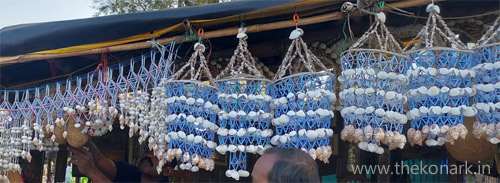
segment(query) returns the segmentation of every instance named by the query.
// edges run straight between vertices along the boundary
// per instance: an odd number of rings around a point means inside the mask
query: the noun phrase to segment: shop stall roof
[[[257,0],[242,0],[232,2],[220,3],[155,11],[115,15],[73,20],[40,23],[26,24],[11,26],[0,29],[0,57],[11,56],[26,54],[42,54],[65,53],[73,52],[116,45],[150,39],[151,36],[158,37],[168,34],[181,34],[185,31],[182,25],[182,20],[187,19],[199,26],[207,27],[232,22],[238,22],[243,18],[246,20],[259,19],[263,19],[287,13],[292,13],[298,10],[318,10],[330,4],[341,3],[335,0],[329,1],[307,0],[275,0],[271,1]]]

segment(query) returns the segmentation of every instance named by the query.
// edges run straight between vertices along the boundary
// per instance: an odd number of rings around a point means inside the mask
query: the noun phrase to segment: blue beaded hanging
[[[292,42],[277,72],[273,81],[270,85],[269,92],[273,99],[274,115],[273,124],[276,128],[276,135],[271,138],[271,144],[281,147],[291,147],[298,148],[310,154],[313,159],[318,159],[327,163],[332,151],[330,144],[330,137],[334,134],[331,128],[331,120],[334,116],[330,106],[336,99],[336,95],[332,92],[334,85],[334,76],[314,54],[308,49],[306,44],[301,37],[303,30],[297,27],[290,35]],[[318,71],[314,66],[319,66]]]
[[[200,169],[204,169],[208,171],[212,171],[214,167],[214,161],[212,157],[212,151],[216,147],[215,138],[215,133],[218,128],[216,124],[217,120],[217,114],[219,111],[217,95],[218,89],[213,86],[214,82],[203,54],[205,48],[201,43],[196,43],[194,47],[194,52],[188,62],[177,71],[166,83],[167,98],[165,101],[167,104],[167,116],[164,124],[160,123],[160,127],[169,132],[164,138],[168,144],[167,159],[171,161],[174,157],[180,161],[179,169],[196,172]],[[200,81],[204,73],[209,80],[210,84]],[[190,70],[185,72],[186,68]],[[166,125],[166,127],[161,126]]]
[[[376,16],[375,22],[358,41],[351,46],[351,48],[342,54],[341,59],[342,75],[338,80],[344,84],[344,90],[339,94],[344,103],[344,107],[341,112],[345,126],[341,133],[341,139],[353,143],[357,143],[359,148],[363,150],[380,154],[385,153],[382,144],[387,145],[390,150],[398,148],[402,149],[406,142],[406,137],[402,133],[403,125],[407,123],[407,118],[404,112],[404,105],[408,99],[403,95],[406,91],[408,82],[408,77],[404,75],[409,65],[409,61],[407,57],[402,54],[402,49],[384,24],[385,20],[385,14],[379,12]],[[376,46],[370,46],[369,41],[375,40]]]
[[[249,173],[247,170],[247,153],[257,154],[258,153],[262,155],[264,150],[270,146],[269,142],[273,132],[270,128],[272,115],[270,113],[270,107],[271,97],[266,90],[270,81],[266,79],[261,72],[255,67],[255,60],[247,48],[247,35],[245,34],[246,28],[240,27],[238,33],[239,43],[228,65],[216,78],[216,83],[219,90],[218,100],[222,110],[219,113],[219,128],[217,133],[219,137],[219,145],[216,149],[219,153],[224,154],[229,151],[229,168],[226,172],[226,177],[231,177],[237,180],[241,177],[248,177]]]
[[[483,138],[494,144],[498,144],[500,141],[500,66],[500,44],[499,40],[500,30],[500,15],[494,23],[478,42],[474,50],[476,54],[476,60],[473,69],[476,73],[474,89],[475,88],[477,92],[474,98],[474,104],[478,111],[477,120],[473,125],[472,134],[479,139],[479,138]]]
[[[478,112],[475,108],[470,106],[469,99],[477,92],[472,88],[472,79],[475,75],[475,71],[471,70],[474,55],[446,25],[439,14],[440,10],[438,6],[431,4],[427,6],[427,12],[429,12],[429,17],[426,24],[414,39],[407,46],[405,50],[411,47],[406,53],[410,58],[412,62],[411,68],[407,72],[410,81],[408,94],[410,111],[406,114],[411,122],[411,127],[408,131],[408,137],[411,145],[421,145],[424,140],[426,145],[431,146],[442,145],[447,142],[452,144],[459,138],[465,138],[467,131],[464,125],[464,116],[469,117],[473,116]],[[445,42],[439,42],[436,40],[442,40]]]

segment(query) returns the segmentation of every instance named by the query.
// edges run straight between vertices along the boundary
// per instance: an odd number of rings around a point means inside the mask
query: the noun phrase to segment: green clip
[[[385,4],[385,2],[383,1],[379,1],[378,5],[381,10],[382,10]]]

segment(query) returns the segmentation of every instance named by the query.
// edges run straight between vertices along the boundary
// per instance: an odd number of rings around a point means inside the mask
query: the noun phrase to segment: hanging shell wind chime
[[[168,115],[164,124],[160,123],[160,126],[164,125],[168,127],[168,135],[164,138],[168,144],[168,151],[165,153],[167,157],[167,161],[171,161],[174,157],[180,161],[179,169],[183,170],[189,170],[196,173],[199,169],[204,169],[211,172],[214,168],[214,161],[212,157],[212,151],[217,145],[215,141],[215,134],[218,128],[216,124],[217,119],[217,115],[220,110],[217,104],[217,88],[213,86],[214,82],[203,54],[205,48],[204,44],[196,43],[194,47],[194,52],[186,64],[179,69],[166,83],[167,99],[164,101],[167,103]],[[211,84],[200,82],[204,73]],[[164,162],[161,160],[157,170],[160,172]]]
[[[9,98],[9,92],[5,91],[4,94],[4,100],[0,106],[0,176],[0,180],[7,182],[9,182],[8,175],[13,172],[21,173],[21,168],[19,164],[19,157],[26,158],[29,162],[31,159],[31,155],[29,155],[30,145],[30,140],[26,133],[30,132],[29,124],[25,124],[23,118],[22,120],[23,115],[21,111],[25,110],[22,106],[19,101],[19,93],[17,90],[15,93],[15,97],[14,102],[11,106],[8,100]]]
[[[477,62],[472,69],[476,72],[476,77],[475,79],[476,83],[473,88],[476,89],[477,93],[474,98],[474,104],[478,111],[477,120],[473,125],[473,129],[472,132],[475,137],[480,138],[484,138],[493,144],[498,144],[500,141],[500,44],[499,40],[500,30],[500,15],[483,37],[479,40],[477,45],[474,49],[476,53]]]
[[[406,52],[413,64],[407,73],[410,81],[408,94],[409,102],[409,111],[407,114],[408,119],[411,120],[411,127],[408,131],[408,138],[411,145],[421,145],[424,141],[427,146],[443,145],[446,141],[452,144],[459,138],[464,139],[468,132],[464,124],[464,116],[469,117],[476,115],[477,109],[470,106],[469,99],[476,94],[476,89],[472,88],[472,79],[476,73],[471,69],[474,55],[448,27],[439,14],[440,8],[433,4],[428,4],[427,9],[429,16],[426,24],[418,34],[405,49],[412,48]]]
[[[261,72],[256,68],[254,59],[247,48],[247,41],[246,28],[242,27],[238,30],[237,38],[239,38],[239,43],[228,65],[216,78],[216,83],[219,89],[218,98],[222,110],[218,113],[219,117],[219,128],[217,132],[219,136],[219,145],[216,149],[219,153],[224,154],[229,151],[229,170],[226,171],[226,176],[231,177],[237,180],[241,177],[248,177],[249,173],[247,170],[247,153],[257,154],[258,153],[262,155],[264,150],[270,146],[269,142],[273,132],[269,127],[271,123],[270,104],[272,98],[265,91],[270,81],[266,79]]]
[[[341,112],[345,126],[341,133],[341,139],[353,143],[357,143],[359,148],[366,151],[381,154],[384,152],[382,144],[387,145],[391,151],[398,148],[402,149],[407,141],[405,135],[402,133],[403,125],[407,123],[407,118],[404,112],[404,105],[407,99],[404,93],[408,83],[408,78],[405,74],[409,64],[408,58],[402,54],[403,51],[399,44],[394,38],[385,25],[385,15],[383,12],[376,14],[375,22],[364,35],[345,52],[341,55],[342,76],[338,78],[340,82],[344,84],[344,89],[339,95],[344,102],[344,107]]]
[[[166,64],[165,53],[166,46],[161,45],[157,45],[161,55],[158,65],[152,64],[150,72],[153,73],[151,78],[153,87],[151,92],[151,96],[147,113],[141,113],[143,119],[141,120],[138,140],[140,144],[147,140],[149,149],[153,150],[155,156],[162,162],[171,161],[172,156],[168,157],[166,150],[168,145],[165,138],[168,136],[168,126],[165,122],[168,115],[167,102],[167,91],[166,84],[171,74],[169,71],[174,58],[173,56],[175,53],[172,45],[167,59],[172,59]],[[175,46],[175,43],[170,44]],[[153,57],[152,60],[156,60]]]
[[[271,144],[281,147],[292,147],[299,148],[309,154],[314,159],[318,159],[326,163],[332,152],[330,145],[330,138],[333,134],[333,130],[330,127],[334,112],[330,109],[332,104],[336,99],[336,95],[332,92],[334,85],[334,76],[314,54],[308,49],[306,44],[302,39],[303,30],[297,27],[289,36],[292,42],[277,72],[273,81],[270,85],[270,94],[272,97],[272,104],[274,108],[274,118],[271,123],[276,127],[276,135],[271,138]],[[294,14],[294,20],[298,25],[298,15]],[[319,66],[320,71],[316,70],[316,66]],[[287,72],[288,76],[284,77]],[[306,71],[302,71],[305,67]]]

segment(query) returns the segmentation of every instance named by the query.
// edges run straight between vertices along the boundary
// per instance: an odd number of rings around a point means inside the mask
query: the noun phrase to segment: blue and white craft
[[[404,112],[404,105],[408,99],[404,94],[407,88],[408,82],[408,78],[405,74],[409,64],[408,58],[402,54],[402,49],[399,44],[394,38],[385,25],[385,14],[379,12],[376,16],[375,23],[367,30],[365,34],[346,51],[342,54],[341,59],[342,76],[339,77],[339,81],[344,84],[344,88],[339,95],[344,102],[344,107],[341,111],[345,126],[341,133],[341,139],[353,143],[357,143],[359,148],[366,151],[380,154],[384,153],[383,143],[391,150],[404,147],[406,142],[406,136],[402,133],[403,125],[407,123],[407,118]],[[370,47],[369,41],[375,41],[375,46]]]
[[[269,92],[272,98],[272,105],[274,108],[274,118],[272,122],[276,129],[276,135],[271,138],[271,144],[281,147],[290,147],[299,148],[309,154],[314,159],[319,159],[327,164],[332,151],[330,144],[330,139],[333,134],[331,127],[331,120],[334,114],[331,108],[332,103],[336,101],[336,95],[332,92],[334,85],[334,76],[314,54],[308,49],[306,44],[301,37],[303,30],[297,27],[290,35],[292,42],[275,76],[273,81],[270,85]],[[315,66],[319,66],[318,70]]]
[[[476,89],[477,92],[474,98],[474,104],[478,111],[477,120],[473,125],[472,134],[476,137],[485,139],[493,144],[498,144],[500,140],[500,62],[500,36],[500,17],[498,17],[494,23],[482,38],[478,42],[475,48],[477,62],[472,69],[476,72],[475,84],[473,88]]]
[[[0,180],[8,182],[7,175],[9,171],[13,171],[22,172],[19,163],[19,157],[23,157],[29,161],[31,160],[31,156],[29,156],[30,144],[25,140],[29,137],[26,136],[29,129],[27,124],[23,123],[23,115],[20,109],[21,105],[19,98],[20,93],[16,91],[14,95],[15,99],[13,104],[11,106],[8,100],[9,98],[9,93],[4,91],[4,99],[0,106]],[[27,153],[29,157],[26,156]]]
[[[199,169],[204,169],[208,171],[212,171],[214,167],[214,161],[212,157],[212,152],[216,147],[215,137],[218,127],[216,124],[217,120],[217,115],[219,111],[217,94],[218,90],[214,85],[214,82],[203,54],[205,48],[201,43],[196,43],[194,47],[194,52],[188,62],[177,71],[165,84],[166,88],[167,98],[163,101],[167,103],[167,116],[164,124],[169,132],[165,135],[165,139],[168,144],[168,151],[166,152],[167,160],[171,161],[174,157],[180,161],[179,169],[183,170],[189,170],[196,173]],[[200,81],[204,73],[208,79],[210,84]],[[161,172],[161,166],[158,166],[158,171]],[[162,127],[162,122],[159,127]]]
[[[450,30],[439,14],[440,10],[439,7],[433,4],[428,4],[427,9],[429,16],[426,24],[418,34],[405,49],[407,54],[413,63],[407,73],[410,81],[408,94],[410,111],[406,114],[411,122],[411,127],[408,131],[408,137],[411,145],[417,144],[421,145],[424,140],[427,146],[431,146],[442,145],[448,141],[451,145],[459,138],[465,138],[467,131],[464,125],[464,116],[469,117],[476,115],[477,111],[476,108],[472,107],[469,100],[476,93],[476,89],[472,88],[472,79],[475,75],[472,65],[474,58],[473,52],[468,49],[465,44],[461,42],[457,35]]]
[[[265,79],[261,71],[256,68],[255,64],[255,60],[247,48],[247,35],[245,34],[246,28],[240,27],[238,33],[239,43],[227,66],[216,78],[216,84],[219,89],[218,98],[222,110],[218,113],[219,117],[219,128],[217,132],[219,139],[219,145],[216,149],[219,153],[224,154],[229,151],[229,168],[226,172],[226,177],[231,177],[238,181],[240,177],[248,177],[249,173],[247,170],[247,153],[257,154],[258,153],[262,155],[265,149],[271,147],[270,143],[270,138],[273,134],[273,130],[269,128],[271,123],[270,104],[272,97],[265,92],[270,80]]]

